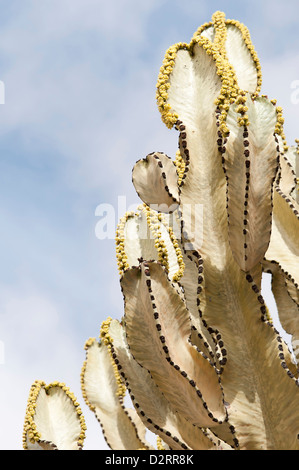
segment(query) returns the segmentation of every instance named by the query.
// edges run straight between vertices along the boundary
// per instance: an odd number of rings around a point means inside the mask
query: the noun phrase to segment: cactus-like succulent
[[[178,43],[167,50],[158,79],[157,101],[163,122],[179,131],[179,147],[175,159],[157,151],[137,162],[132,173],[133,184],[142,202],[135,212],[125,214],[117,229],[116,246],[121,288],[124,296],[124,316],[120,321],[109,318],[102,324],[99,341],[91,338],[86,344],[86,357],[81,376],[83,396],[101,424],[107,442],[112,449],[128,450],[153,448],[146,440],[146,428],[157,434],[157,449],[299,450],[299,390],[298,386],[299,332],[298,290],[299,276],[298,197],[295,168],[298,157],[298,145],[288,147],[284,136],[282,110],[274,101],[261,94],[261,67],[246,27],[235,20],[228,20],[222,12],[215,12],[211,21],[198,29],[189,44]],[[30,395],[23,441],[27,447],[81,447],[83,421],[77,407],[73,407],[73,419],[58,410],[72,408],[66,398],[60,403],[63,387],[48,389],[38,383]],[[291,346],[287,344],[273,325],[270,312],[261,293],[262,272],[272,273],[272,286],[282,326],[292,337]],[[132,409],[126,406],[125,392],[131,397]],[[63,439],[55,426],[71,434]],[[59,409],[45,402],[54,398]],[[48,412],[58,413],[61,418],[58,422]]]

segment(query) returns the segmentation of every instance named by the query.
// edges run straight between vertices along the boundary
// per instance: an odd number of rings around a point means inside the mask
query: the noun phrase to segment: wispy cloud
[[[298,67],[299,57],[298,51],[293,49],[291,43],[289,49],[289,50],[277,58],[263,61],[263,90],[271,99],[273,98],[277,99],[277,104],[283,108],[283,113],[285,120],[284,129],[286,136],[289,145],[295,145],[294,139],[299,138],[298,122],[299,118],[299,101],[294,99],[294,83],[298,89],[299,78],[299,71]]]
[[[71,162],[68,167],[70,183],[74,184],[77,190],[83,188],[105,186],[104,173],[119,171],[125,166],[130,150],[124,136],[129,130],[130,117],[134,114],[143,117],[139,97],[152,79],[152,75],[146,72],[151,68],[142,58],[141,53],[146,37],[145,23],[147,16],[155,7],[158,2],[101,2],[81,1],[23,2],[21,7],[0,30],[0,55],[3,65],[1,76],[6,86],[6,105],[0,116],[1,135],[16,131],[25,148],[29,142],[42,151],[46,144],[51,151],[53,159],[65,159]],[[131,124],[131,139],[137,141],[138,135]],[[49,158],[49,153],[45,157],[41,151],[38,159]]]
[[[4,347],[5,361],[0,366],[1,383],[8,385],[1,390],[1,417],[6,426],[1,428],[1,445],[2,449],[21,448],[22,425],[30,385],[37,378],[45,381],[58,380],[66,382],[78,397],[88,421],[88,447],[105,448],[99,424],[90,411],[85,409],[80,390],[80,372],[84,357],[84,342],[90,336],[97,336],[102,321],[109,315],[121,316],[122,298],[118,283],[113,240],[97,240],[95,234],[97,204],[125,193],[131,182],[128,161],[136,150],[136,142],[145,144],[150,135],[142,126],[140,104],[150,77],[140,52],[144,46],[147,14],[155,7],[155,2],[110,2],[87,1],[37,2],[12,2],[10,11],[0,29],[0,52],[1,78],[6,84],[6,104],[0,108],[1,168],[1,186],[6,195],[0,204],[3,224],[1,251],[1,265],[0,340]],[[122,183],[122,177],[127,172],[126,182]],[[133,189],[130,196],[136,199]]]
[[[1,423],[1,445],[3,449],[20,448],[23,420],[29,388],[34,379],[65,381],[77,395],[88,421],[88,447],[105,448],[98,422],[82,403],[79,376],[84,355],[83,342],[90,336],[97,336],[101,322],[108,316],[121,317],[123,307],[116,266],[114,240],[98,240],[95,235],[97,205],[104,202],[113,204],[117,213],[118,196],[126,195],[128,205],[138,201],[131,180],[131,170],[136,160],[155,150],[174,156],[177,146],[177,134],[162,125],[155,101],[155,84],[165,49],[176,41],[188,41],[201,23],[209,20],[213,11],[224,8],[223,2],[193,1],[188,2],[148,0],[107,1],[97,0],[14,0],[0,1],[3,13],[0,19],[0,78],[5,84],[5,105],[0,105],[0,185],[3,195],[0,199],[1,222],[0,321],[0,339],[5,347],[5,364],[0,364],[1,392]],[[290,101],[290,82],[297,78],[295,51],[287,53],[284,47],[278,52],[274,51],[262,61],[265,93],[282,103],[287,123],[286,132],[295,138],[295,121],[298,117],[298,109]],[[262,60],[268,45],[263,50],[264,32],[260,32],[261,24],[272,34],[271,41],[278,45],[279,38],[273,25],[279,11],[275,1],[274,12],[262,7],[257,22],[253,22],[251,8],[242,6],[242,19],[252,31],[252,37]],[[293,1],[284,18],[284,32],[294,24],[296,6]],[[240,4],[235,1],[227,1],[227,17],[239,19]]]

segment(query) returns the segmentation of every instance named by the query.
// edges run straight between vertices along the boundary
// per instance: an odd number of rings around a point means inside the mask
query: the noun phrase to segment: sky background
[[[0,105],[0,212],[1,218],[0,269],[0,445],[2,450],[21,449],[23,422],[30,385],[36,380],[65,382],[78,397],[88,426],[84,449],[107,449],[99,424],[85,405],[80,391],[80,371],[85,358],[84,343],[90,337],[98,337],[101,322],[109,316],[120,318],[124,312],[115,257],[114,239],[97,239],[96,229],[99,219],[97,207],[104,203],[115,209],[115,222],[131,204],[139,202],[131,181],[131,172],[135,162],[153,151],[163,151],[174,158],[177,147],[177,132],[166,128],[162,122],[155,101],[156,81],[166,48],[177,42],[189,42],[194,32],[218,10],[224,11],[227,17],[239,20],[247,26],[261,62],[263,74],[263,93],[278,100],[284,111],[286,136],[290,146],[298,136],[299,100],[294,100],[295,85],[299,88],[299,66],[298,1],[252,1],[172,0],[0,0],[0,80],[5,84],[5,104]],[[118,210],[119,196],[126,205]]]

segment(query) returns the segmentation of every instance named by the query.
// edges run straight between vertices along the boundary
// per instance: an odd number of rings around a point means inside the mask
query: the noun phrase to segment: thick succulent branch
[[[167,50],[157,81],[157,102],[163,123],[178,130],[178,150],[174,159],[160,152],[153,152],[135,164],[132,174],[133,184],[143,204],[134,212],[125,214],[119,224],[116,235],[116,252],[124,303],[124,315],[121,321],[109,320],[102,325],[100,343],[92,339],[86,343],[87,354],[82,373],[82,389],[84,398],[102,425],[107,442],[112,449],[151,449],[145,438],[146,428],[158,435],[158,447],[176,450],[189,449],[299,450],[299,381],[298,376],[299,338],[298,187],[298,145],[288,146],[284,134],[282,108],[261,94],[261,66],[246,27],[237,21],[226,19],[224,13],[216,11],[211,21],[198,28],[189,44],[178,43]],[[262,276],[266,272],[272,275],[272,286],[282,326],[291,336],[291,345],[287,345],[273,324],[270,312],[261,292]],[[46,446],[33,422],[34,413],[30,407],[26,427],[26,441]],[[124,396],[127,391],[134,408],[125,407]]]

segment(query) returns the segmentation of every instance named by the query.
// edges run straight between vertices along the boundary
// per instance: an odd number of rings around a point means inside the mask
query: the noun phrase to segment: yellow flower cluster
[[[87,362],[87,360],[85,360],[82,367],[81,372],[80,378],[82,395],[85,401],[85,402],[90,409],[91,411],[95,411],[95,406],[91,405],[91,404],[88,400],[85,388],[84,378],[86,370]],[[84,349],[87,351],[93,345],[96,340],[96,338],[90,338],[85,342]]]
[[[220,129],[224,136],[228,134],[228,129],[226,125],[226,118],[230,105],[236,101],[238,106],[237,108],[240,115],[239,124],[241,126],[249,125],[248,117],[246,113],[247,110],[245,92],[239,89],[233,68],[226,58],[225,44],[227,32],[227,26],[233,25],[239,29],[255,64],[257,73],[257,84],[255,96],[259,93],[262,83],[261,66],[256,52],[252,43],[248,29],[241,23],[235,20],[226,20],[224,13],[217,11],[212,18],[212,22],[206,23],[200,27],[194,35],[189,45],[184,43],[178,43],[167,50],[158,78],[156,95],[158,107],[161,113],[163,121],[170,129],[178,119],[178,115],[171,112],[171,107],[167,101],[171,74],[175,65],[175,60],[178,50],[183,49],[188,50],[191,54],[195,44],[199,44],[205,50],[207,54],[212,56],[215,62],[217,73],[221,79],[222,83],[221,91],[216,101],[215,105],[219,107],[220,111],[219,121],[220,123]],[[201,35],[203,31],[213,26],[215,32],[213,42]]]
[[[119,372],[117,365],[114,360],[113,357],[112,352],[112,348],[113,340],[109,333],[109,329],[112,319],[113,318],[109,317],[104,321],[103,321],[101,326],[100,333],[100,338],[102,343],[106,346],[110,356],[112,365],[117,386],[116,396],[119,397],[124,397],[126,392],[126,387],[124,384]]]
[[[182,49],[188,50],[191,55],[194,47],[197,43],[205,50],[208,55],[211,55],[215,62],[217,73],[222,81],[222,88],[219,96],[214,105],[219,106],[221,111],[220,122],[220,128],[223,133],[227,134],[228,130],[225,124],[227,114],[230,104],[234,101],[238,94],[238,89],[235,75],[231,66],[225,58],[223,53],[226,30],[225,32],[223,16],[215,14],[214,20],[218,26],[218,32],[216,35],[216,44],[211,42],[206,38],[197,33],[193,37],[189,45],[184,43],[179,43],[169,48],[166,53],[158,78],[156,99],[163,121],[170,129],[175,124],[178,119],[178,115],[171,112],[171,107],[168,102],[168,90],[170,86],[170,77],[174,67],[177,52]]]
[[[175,158],[174,163],[176,166],[177,173],[178,175],[178,186],[181,186],[183,178],[183,176],[185,172],[186,165],[184,160],[182,156],[181,155],[180,151],[178,148]]]
[[[124,397],[126,392],[126,388],[121,379],[117,366],[114,361],[111,349],[113,341],[109,333],[109,328],[112,318],[108,317],[104,322],[103,320],[100,330],[99,336],[102,344],[104,344],[107,349],[111,361],[116,382],[117,386],[116,397]],[[91,411],[95,411],[95,406],[90,403],[88,399],[85,387],[85,383],[84,379],[87,365],[87,360],[85,360],[82,367],[81,374],[81,385],[82,395],[87,405]],[[96,338],[89,338],[85,344],[85,349],[88,353],[88,349],[96,342]]]
[[[241,90],[236,100],[236,110],[235,110],[240,116],[238,119],[238,123],[240,127],[245,126],[247,127],[250,124],[248,116],[246,113],[248,111],[248,107],[246,105],[247,97],[245,92]]]
[[[225,56],[226,54],[225,48],[225,44],[227,33],[225,19],[225,14],[222,12],[217,11],[212,17],[212,21],[214,26],[215,31],[214,44],[215,46],[222,55]]]
[[[232,20],[228,19],[227,21],[226,19],[226,25],[232,25],[238,28],[239,29],[241,33],[245,43],[251,55],[256,67],[257,75],[257,82],[256,95],[260,92],[262,84],[262,78],[261,65],[256,51],[252,43],[250,34],[248,28],[242,23],[236,20]]]
[[[125,271],[126,270],[130,267],[127,261],[127,256],[125,252],[124,239],[124,228],[128,218],[134,216],[134,212],[127,212],[120,220],[118,225],[117,227],[115,240],[116,248],[116,254],[118,269],[120,276],[122,276]]]
[[[41,439],[41,436],[37,429],[34,419],[35,412],[36,406],[36,401],[43,383],[42,381],[35,381],[30,390],[29,396],[27,404],[25,419],[23,434],[23,445],[24,449],[27,449],[27,436],[31,444]]]
[[[198,36],[200,36],[202,33],[203,32],[207,29],[213,26],[213,22],[209,21],[211,22],[207,22],[201,25],[194,34],[193,37]],[[215,16],[218,12],[217,12],[213,15]]]
[[[295,141],[297,145],[296,154],[297,152],[298,157],[295,158],[299,159],[299,139],[295,139]],[[298,198],[299,199],[299,178],[298,175],[296,179],[297,187],[297,196]],[[298,199],[298,202],[299,202],[299,200]]]
[[[281,136],[284,146],[284,151],[287,151],[288,147],[287,145],[285,136],[283,128],[284,120],[283,116],[283,112],[282,107],[278,106],[276,107],[277,119],[277,120],[274,133],[277,134]]]
[[[157,450],[165,450],[165,448],[164,448],[162,440],[160,436],[157,436]]]
[[[155,241],[155,247],[158,253],[158,259],[161,264],[168,270],[169,267],[168,262],[168,255],[165,243],[162,236],[160,229],[160,225],[162,218],[161,214],[157,214],[153,211],[152,211],[150,207],[144,204],[143,208],[144,208],[146,215],[147,223],[154,237]]]
[[[172,281],[177,282],[180,280],[184,273],[185,269],[185,265],[183,259],[182,253],[180,247],[172,229],[169,225],[168,227],[168,232],[174,248],[175,250],[178,263],[179,267],[178,271],[173,275],[172,280]]]
[[[172,281],[176,282],[181,278],[184,272],[185,266],[183,260],[182,254],[177,240],[171,227],[166,223],[164,218],[161,213],[157,214],[151,210],[149,206],[144,205],[147,215],[147,219],[150,229],[154,235],[155,239],[155,246],[158,252],[159,261],[169,272],[168,254],[167,249],[160,230],[161,224],[163,224],[168,231],[169,236],[176,254],[177,260],[179,267],[178,271],[172,276]]]
[[[53,382],[47,385],[42,381],[36,380],[32,386],[30,390],[26,411],[23,435],[23,445],[24,449],[28,449],[27,436],[31,443],[39,442],[42,438],[41,434],[38,432],[36,424],[34,420],[37,404],[37,399],[42,388],[44,388],[46,394],[52,388],[58,388],[62,389],[70,400],[72,401],[80,423],[81,431],[77,441],[79,448],[82,448],[85,437],[86,426],[85,422],[79,403],[74,395],[67,386],[63,383],[57,382]]]
[[[125,244],[124,246],[125,236],[124,231],[125,225],[129,217],[139,216],[141,210],[145,213],[147,224],[152,234],[154,241],[154,245],[157,251],[158,261],[164,266],[167,271],[169,270],[168,255],[167,249],[161,231],[161,222],[167,228],[171,241],[176,252],[179,268],[172,280],[177,281],[180,279],[184,271],[184,265],[181,251],[175,236],[171,227],[169,227],[163,219],[162,214],[158,214],[145,204],[139,207],[137,212],[128,212],[120,221],[117,228],[115,243],[116,241],[116,250],[117,262],[120,275],[122,276],[126,269],[130,267],[127,260],[127,255],[125,251]]]
[[[175,64],[175,60],[176,56],[178,50],[183,49],[189,49],[188,45],[184,43],[178,43],[175,45],[170,47],[166,52],[164,60],[158,76],[156,97],[159,110],[161,114],[162,120],[166,125],[167,127],[172,128],[178,119],[178,115],[171,112],[171,106],[167,102],[168,96],[167,92],[170,86],[169,80]]]

